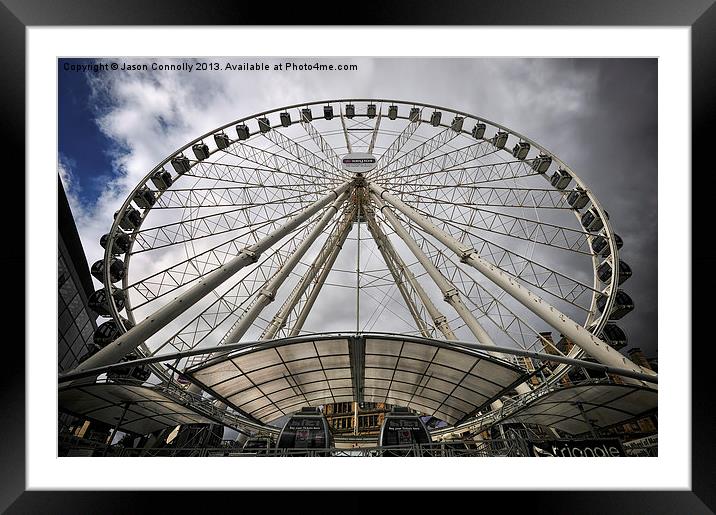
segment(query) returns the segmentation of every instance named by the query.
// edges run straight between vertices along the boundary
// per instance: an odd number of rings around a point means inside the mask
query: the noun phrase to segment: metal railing
[[[227,446],[206,448],[125,448],[118,446],[110,447],[106,455],[117,457],[511,457],[528,456],[524,442],[518,439],[495,439],[479,441],[468,440],[407,445],[342,448],[274,448],[245,450],[238,447]]]

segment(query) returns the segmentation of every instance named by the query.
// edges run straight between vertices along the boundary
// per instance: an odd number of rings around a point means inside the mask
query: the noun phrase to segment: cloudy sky
[[[201,71],[93,72],[64,70],[66,64],[90,64],[81,60],[59,61],[59,170],[69,198],[89,263],[103,256],[98,238],[110,228],[113,215],[131,190],[155,164],[200,134],[244,116],[290,104],[333,98],[368,97],[395,98],[445,106],[494,120],[535,140],[565,161],[593,191],[610,215],[613,228],[624,240],[621,256],[632,267],[634,275],[623,287],[634,299],[637,308],[620,322],[630,338],[630,346],[641,347],[651,356],[657,353],[657,62],[652,59],[359,59],[319,60],[324,64],[357,64],[357,71],[326,72],[306,71]],[[258,61],[246,58],[221,58],[214,61],[241,63]],[[118,65],[152,63],[139,60],[117,60]],[[288,59],[260,59],[271,66]]]

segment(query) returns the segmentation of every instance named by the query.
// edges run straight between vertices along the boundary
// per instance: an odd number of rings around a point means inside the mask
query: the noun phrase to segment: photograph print
[[[598,458],[658,456],[657,211],[657,60],[624,58],[246,58],[104,58],[58,59],[58,456],[115,457],[574,457]]]

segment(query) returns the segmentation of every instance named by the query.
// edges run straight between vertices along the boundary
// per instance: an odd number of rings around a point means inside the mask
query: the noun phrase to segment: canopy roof
[[[391,335],[349,336],[324,335],[267,341],[225,354],[187,371],[187,375],[206,390],[238,411],[263,423],[267,423],[306,406],[317,406],[330,403],[358,401],[381,402],[406,406],[451,423],[484,408],[530,375],[523,369],[482,352],[448,342],[423,338]]]
[[[127,405],[127,410],[118,429],[143,435],[165,428],[182,424],[213,423],[211,420],[178,403],[156,388],[144,386],[107,383],[96,383],[65,388],[60,390],[58,396],[60,410],[79,416],[100,421],[113,426],[119,422]]]
[[[548,392],[527,405],[505,420],[548,426],[576,435],[591,431],[585,417],[596,427],[604,428],[646,415],[656,410],[658,397],[656,390],[630,385],[606,384],[586,384],[566,387]]]

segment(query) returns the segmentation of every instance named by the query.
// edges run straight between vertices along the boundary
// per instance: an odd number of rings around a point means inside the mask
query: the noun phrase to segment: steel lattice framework
[[[619,286],[632,272],[619,258],[621,242],[599,200],[566,163],[530,138],[482,117],[429,104],[383,99],[341,99],[291,105],[239,119],[200,136],[169,155],[145,176],[122,204],[109,231],[99,272],[106,295],[106,312],[117,326],[117,337],[77,367],[77,372],[116,363],[132,351],[147,359],[166,353],[190,353],[173,365],[176,370],[194,367],[213,356],[192,351],[245,341],[265,341],[324,332],[385,332],[451,341],[470,341],[504,350],[488,353],[520,365],[506,350],[541,352],[576,359],[587,356],[606,366],[649,374],[614,349],[621,333],[613,322],[630,310],[630,300]],[[364,173],[347,172],[341,157],[357,152],[375,155],[375,167]],[[165,382],[174,376],[163,366],[152,361],[154,375]],[[553,330],[574,345],[567,350],[545,334]],[[552,375],[552,384],[571,366],[563,361]],[[521,395],[532,391],[526,383],[516,387]]]

